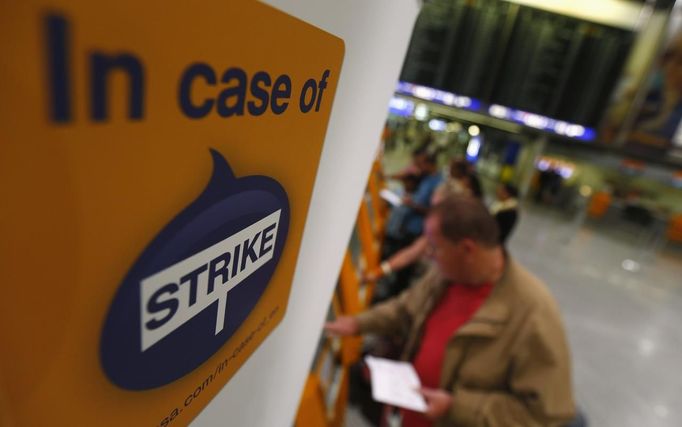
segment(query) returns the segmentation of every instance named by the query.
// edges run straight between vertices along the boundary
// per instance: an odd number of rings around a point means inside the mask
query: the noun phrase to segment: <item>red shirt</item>
[[[440,385],[440,376],[447,343],[457,330],[471,318],[490,293],[492,289],[492,283],[479,286],[467,286],[459,284],[453,284],[448,287],[441,299],[431,312],[425,322],[421,343],[418,351],[413,361],[414,366],[423,387],[437,389]],[[430,427],[433,423],[420,413],[407,410],[403,410],[403,427]]]

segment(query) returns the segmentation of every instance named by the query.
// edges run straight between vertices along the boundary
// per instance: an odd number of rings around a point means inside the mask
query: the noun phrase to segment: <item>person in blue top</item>
[[[394,208],[388,220],[383,250],[382,259],[386,259],[399,250],[408,246],[422,234],[423,230],[425,217],[431,205],[431,200],[435,190],[441,184],[442,176],[438,170],[436,155],[430,153],[425,149],[419,149],[413,155],[414,166],[419,176],[419,183],[414,191],[404,196],[401,205]],[[397,294],[408,287],[413,273],[413,268],[409,267],[397,272],[393,278],[392,282],[383,288],[390,290],[386,296],[379,292],[376,299],[380,300]]]
[[[415,165],[420,172],[422,177],[416,190],[412,195],[408,195],[403,198],[403,204],[410,209],[406,216],[404,225],[405,231],[413,240],[422,234],[425,217],[431,205],[431,199],[434,192],[442,180],[442,176],[438,169],[435,155],[423,152],[415,156]]]

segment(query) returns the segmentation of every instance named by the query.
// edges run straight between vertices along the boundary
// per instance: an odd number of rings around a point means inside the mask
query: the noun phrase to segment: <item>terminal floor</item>
[[[680,427],[682,423],[682,249],[666,247],[655,250],[643,249],[641,243],[627,232],[615,232],[611,224],[580,224],[567,220],[555,211],[528,207],[522,213],[520,223],[510,242],[510,253],[547,283],[561,306],[572,350],[575,392],[578,403],[587,416],[591,427]],[[350,409],[345,424],[350,427],[362,427],[366,425],[357,411]],[[622,267],[625,260],[637,261],[639,268],[636,272],[632,266],[627,270]]]

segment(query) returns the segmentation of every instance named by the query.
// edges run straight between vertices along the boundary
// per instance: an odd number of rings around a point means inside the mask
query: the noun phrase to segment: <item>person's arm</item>
[[[393,335],[400,334],[403,328],[408,325],[411,319],[405,307],[408,298],[405,294],[410,293],[406,291],[397,297],[375,306],[371,309],[356,316],[339,316],[334,321],[325,323],[324,328],[327,333],[333,336],[353,336],[368,333],[375,333],[383,335]]]
[[[414,164],[411,164],[399,171],[393,174],[388,175],[384,175],[385,179],[390,180],[401,180],[405,178],[410,175],[415,175],[419,174],[419,171]]]
[[[524,332],[518,343],[511,365],[509,384],[509,392],[495,392],[459,387],[452,392],[450,405],[445,414],[452,423],[464,427],[521,425],[531,427],[564,425],[574,417],[575,411],[572,395],[572,387],[570,371],[570,359],[561,324],[556,316],[542,316],[532,315],[524,327]]]
[[[377,270],[368,272],[363,279],[367,281],[373,282],[392,272],[398,271],[410,265],[415,262],[424,255],[428,244],[426,238],[422,235],[409,246],[402,249],[381,263],[381,265]]]
[[[378,304],[357,316],[360,333],[370,333],[388,336],[396,336],[405,334],[409,329],[412,322],[413,312],[409,307],[412,299],[411,295],[415,288],[409,288],[396,297],[382,303]]]
[[[403,292],[398,296],[375,306],[356,316],[341,316],[334,321],[325,324],[325,329],[329,334],[342,336],[369,333],[374,333],[382,335],[403,335],[409,330],[414,317],[419,311],[430,286],[440,280],[436,269],[431,269],[418,283]]]
[[[425,214],[428,212],[429,206],[425,204],[422,204],[417,201],[415,201],[412,197],[408,196],[404,196],[402,200],[403,204],[411,208],[415,211],[421,214]]]
[[[428,244],[426,237],[422,235],[409,246],[399,251],[387,260],[392,271],[398,271],[412,264],[422,257],[426,252]]]

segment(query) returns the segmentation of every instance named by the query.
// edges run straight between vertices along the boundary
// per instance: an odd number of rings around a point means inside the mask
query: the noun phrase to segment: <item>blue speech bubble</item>
[[[143,252],[126,275],[114,297],[104,324],[100,346],[101,364],[107,376],[115,384],[128,390],[145,390],[168,384],[194,370],[219,350],[247,318],[265,291],[279,261],[288,233],[290,215],[288,197],[282,186],[272,178],[264,176],[235,177],[227,161],[216,150],[211,150],[213,161],[213,174],[204,191],[188,206],[163,228]],[[142,313],[151,303],[142,300],[142,283],[152,277],[159,277],[160,273],[203,257],[204,253],[260,222],[279,211],[279,219],[276,231],[272,237],[272,253],[268,253],[268,260],[257,268],[227,292],[227,304],[221,329],[217,332],[218,301],[211,303],[152,345],[143,350],[141,343],[145,324]],[[180,294],[188,296],[190,282],[179,282],[166,286],[176,294],[167,293],[163,295],[165,308],[155,314],[163,321],[172,320],[172,316],[179,316],[184,308],[173,304],[174,295],[181,301]],[[207,293],[206,287],[200,289],[194,284],[193,293]],[[206,258],[207,267],[211,260]]]

